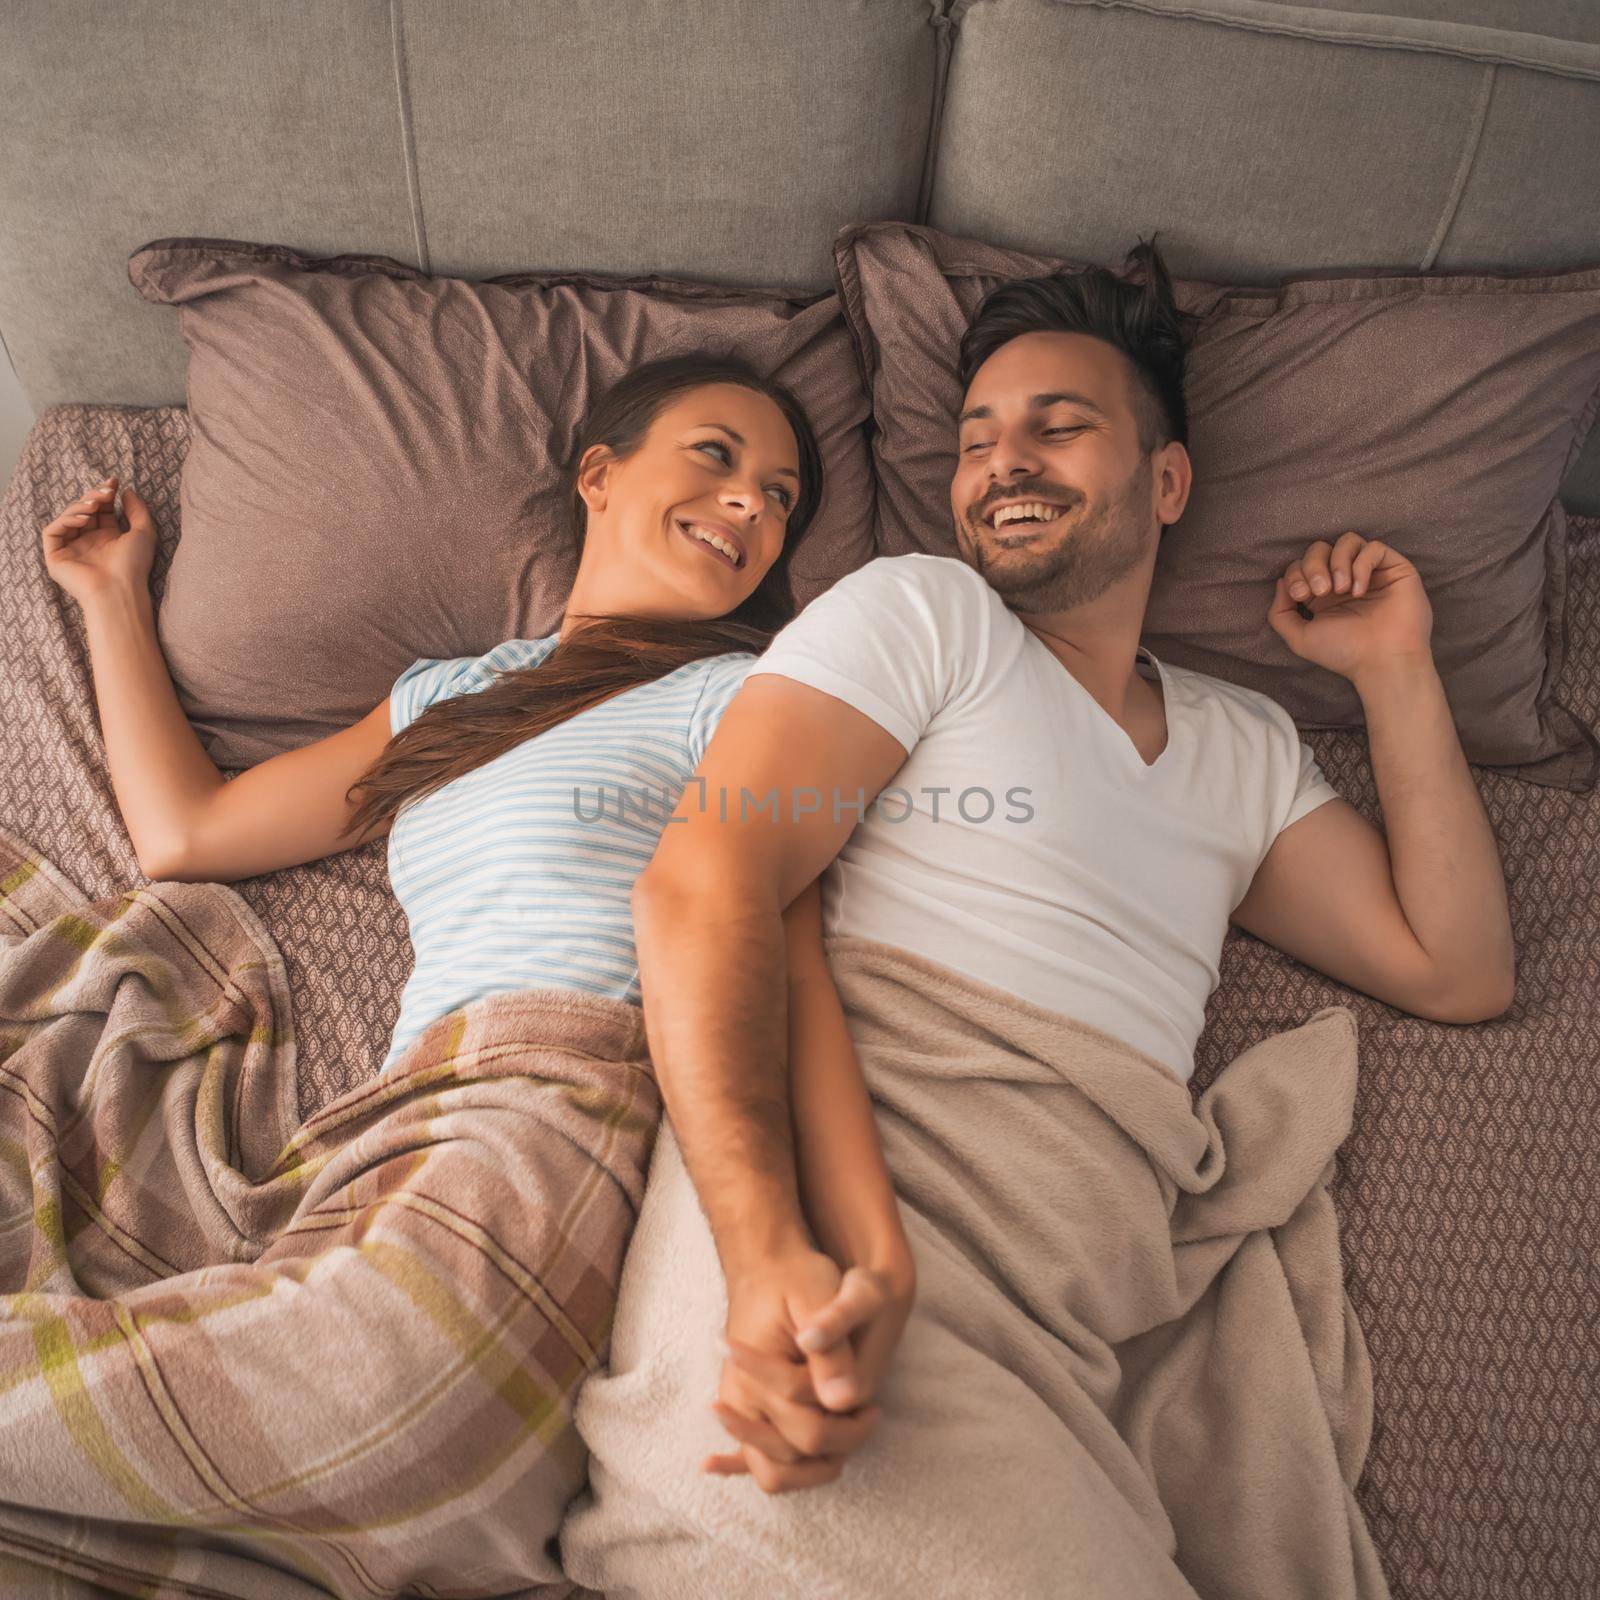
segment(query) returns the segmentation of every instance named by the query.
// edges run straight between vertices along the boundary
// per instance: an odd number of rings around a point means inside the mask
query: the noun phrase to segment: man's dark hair
[[[1140,240],[1129,253],[1120,276],[1103,267],[1063,268],[1047,276],[1003,282],[990,291],[978,306],[959,346],[959,375],[964,393],[981,364],[1009,340],[1034,331],[1093,334],[1120,349],[1132,365],[1133,381],[1129,384],[1141,452],[1146,456],[1173,440],[1188,446],[1188,420],[1183,388],[1186,336],[1203,319],[1176,306],[1169,275],[1152,237]]]

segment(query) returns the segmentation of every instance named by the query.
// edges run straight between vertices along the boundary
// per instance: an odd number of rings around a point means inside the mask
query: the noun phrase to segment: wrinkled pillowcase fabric
[[[521,273],[477,281],[430,275],[381,255],[309,256],[282,246],[228,240],[162,239],[145,245],[128,259],[129,280],[148,301],[179,307],[192,438],[182,477],[182,533],[158,616],[159,637],[186,713],[219,766],[240,769],[350,726],[380,703],[399,672],[418,658],[481,655],[508,639],[541,637],[558,628],[578,559],[561,478],[589,403],[643,361],[703,348],[738,353],[793,390],[812,421],[823,453],[825,497],[790,570],[799,605],[874,554],[865,395],[836,299],[656,278],[619,279],[581,273]]]
[[[1305,728],[1361,727],[1362,703],[1349,681],[1296,656],[1265,621],[1277,576],[1317,538],[1334,542],[1346,529],[1386,541],[1418,568],[1433,610],[1432,648],[1468,759],[1537,783],[1585,791],[1600,772],[1600,745],[1553,693],[1566,649],[1567,526],[1558,491],[1600,409],[1600,265],[1562,272],[1520,274],[1351,272],[1297,276],[1263,289],[1175,281],[1177,304],[1197,317],[1185,373],[1194,479],[1182,517],[1163,532],[1142,640],[1162,659],[1269,693]],[[1084,264],[1014,251],[917,225],[889,222],[847,227],[835,239],[836,282],[872,397],[880,552],[956,554],[949,489],[957,460],[958,342],[986,292],[1002,282]]]

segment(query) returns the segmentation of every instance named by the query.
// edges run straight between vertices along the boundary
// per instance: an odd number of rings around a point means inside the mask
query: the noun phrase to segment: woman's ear
[[[612,463],[615,459],[606,444],[595,444],[584,453],[576,482],[577,489],[583,499],[590,517],[604,508]]]

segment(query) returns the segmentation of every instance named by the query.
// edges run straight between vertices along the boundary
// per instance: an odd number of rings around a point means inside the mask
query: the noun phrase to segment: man
[[[1386,835],[1329,788],[1287,714],[1265,695],[1158,662],[1138,645],[1160,537],[1181,516],[1190,488],[1180,315],[1155,248],[1144,246],[1142,284],[1096,270],[998,286],[962,338],[959,461],[950,489],[959,558],[882,557],[841,580],[782,631],[723,717],[679,816],[633,894],[644,1005],[666,1105],[728,1279],[728,1328],[750,1414],[729,1424],[743,1451],[710,1467],[751,1472],[768,1492],[827,1481],[840,1463],[801,1448],[818,1434],[803,1412],[848,1410],[871,1395],[860,1381],[823,1407],[821,1378],[854,1375],[842,1330],[875,1311],[861,1296],[822,1319],[830,1352],[808,1368],[798,1336],[819,1311],[815,1259],[797,1198],[784,1062],[783,909],[823,871],[825,931],[898,944],[1123,1039],[1187,1076],[1229,922],[1346,984],[1419,1016],[1462,1023],[1500,1015],[1513,1000],[1514,956],[1500,858],[1429,650],[1431,611],[1415,568],[1386,543],[1353,531],[1314,541],[1277,579],[1266,621],[1298,656],[1350,679],[1362,698]]]

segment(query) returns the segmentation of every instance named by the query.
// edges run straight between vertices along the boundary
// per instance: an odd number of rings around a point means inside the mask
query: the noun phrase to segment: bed
[[[1355,1125],[1335,1181],[1350,1292],[1372,1351],[1377,1424],[1359,1493],[1396,1595],[1415,1600],[1579,1600],[1600,1582],[1600,1279],[1594,1255],[1600,1205],[1600,787],[1580,793],[1474,769],[1502,850],[1519,959],[1516,1005],[1491,1023],[1459,1028],[1407,1016],[1322,978],[1246,934],[1230,933],[1197,1056],[1196,1095],[1246,1045],[1329,1004],[1349,1005],[1360,1023],[1361,1073]],[[68,141],[47,105],[91,9],[54,0],[13,10],[0,95],[0,133],[31,156],[0,178],[8,221],[0,249],[0,326],[38,414],[0,508],[0,819],[96,899],[143,881],[108,781],[79,613],[48,581],[38,557],[38,530],[83,485],[112,471],[141,490],[163,533],[152,584],[157,598],[180,533],[180,479],[191,436],[176,336],[116,278],[127,252],[148,237],[187,230],[385,250],[440,265],[471,228],[448,198],[447,166],[471,155],[444,115],[473,69],[502,51],[527,60],[581,60],[582,12],[536,6],[543,44],[496,5],[453,20],[444,8],[407,4],[213,12],[171,0],[98,27],[96,54],[71,68],[139,98],[172,83],[161,53],[181,43],[194,70],[221,67],[231,28],[248,27],[277,84],[336,43],[344,66],[317,68],[314,116],[348,76],[355,130],[329,133],[368,184],[353,214],[339,215],[351,192],[333,167],[326,194],[231,198],[189,159],[233,130],[195,99],[123,144],[100,177],[88,172],[132,110],[94,113]],[[1600,258],[1593,217],[1600,39],[1592,24],[1482,0],[1468,22],[1301,6],[1083,7],[1012,3],[885,7],[876,20],[818,1],[794,9],[794,27],[849,27],[908,112],[841,201],[808,189],[796,209],[845,205],[845,215],[928,216],[1001,233],[975,175],[1008,148],[975,105],[982,55],[1072,13],[1071,59],[1156,41],[1203,50],[1220,70],[1252,73],[1261,44],[1358,56],[1387,74],[1386,105],[1417,56],[1437,70],[1438,113],[1476,118],[1465,157],[1458,123],[1419,149],[1406,181],[1438,176],[1420,253],[1405,199],[1374,198],[1351,247],[1368,260],[1500,260],[1514,190],[1524,197],[1532,259]],[[383,1058],[412,956],[380,843],[235,886],[282,950],[293,994],[302,1116],[362,1083]],[[1207,219],[1193,209],[1194,160],[1152,136],[1139,170],[1183,169],[1139,210],[1191,228],[1196,263],[1220,281],[1261,281],[1283,267],[1344,259],[1311,212],[1297,213],[1255,258],[1229,244],[1250,208],[1229,189]],[[1600,428],[1562,493],[1569,512],[1568,650],[1558,687],[1562,702],[1590,726],[1600,725]],[[755,236],[702,264],[691,232],[661,224],[662,255],[733,282],[820,278],[824,260]],[[1362,735],[1325,729],[1305,734],[1332,784],[1375,824],[1382,816]],[[1302,137],[1284,161],[1368,162],[1365,139],[1335,122]],[[1085,247],[1115,253],[1126,219],[1078,173]],[[504,230],[454,254],[450,269],[474,276],[527,255]],[[1566,132],[1570,160],[1543,167],[1527,130],[1536,113]],[[570,261],[592,245],[573,205],[546,252]],[[605,267],[634,270],[649,260],[649,237],[638,232],[615,240]],[[276,106],[268,142],[306,138],[306,107]],[[157,167],[166,140],[200,190],[187,192]],[[401,75],[405,151],[388,121],[397,62]],[[752,50],[777,49],[761,7],[755,13]],[[84,264],[82,238],[105,233],[104,262]],[[532,159],[537,126],[496,161]],[[1357,204],[1339,176],[1323,210]],[[66,219],[80,241],[68,251],[47,236]],[[439,206],[432,247],[418,225],[432,198]],[[825,176],[861,165],[849,142]],[[484,206],[512,167],[493,164]]]
[[[1481,773],[1482,793],[1503,852],[1520,960],[1517,1005],[1504,1018],[1468,1029],[1407,1017],[1318,976],[1249,935],[1230,933],[1197,1056],[1196,1094],[1250,1042],[1334,1003],[1352,1006],[1361,1024],[1361,1085],[1354,1128],[1334,1184],[1348,1255],[1348,1286],[1372,1349],[1376,1423],[1360,1499],[1401,1594],[1583,1595],[1600,1564],[1591,1440],[1600,1424],[1600,1304],[1592,1264],[1600,1191],[1593,1154],[1600,1137],[1600,792],[1578,795]],[[188,430],[182,408],[48,407],[33,429],[0,513],[0,669],[8,686],[0,816],[95,899],[143,881],[110,792],[77,609],[58,595],[36,558],[36,534],[68,485],[112,469],[143,488],[165,533],[157,573],[177,540],[176,497]],[[299,1109],[308,1116],[378,1068],[412,960],[403,916],[389,888],[381,843],[235,885],[278,942],[290,978],[300,1050]],[[1600,519],[1575,518],[1566,700],[1582,717],[1600,717]],[[1331,782],[1373,822],[1382,820],[1361,735],[1314,731],[1306,735]]]

